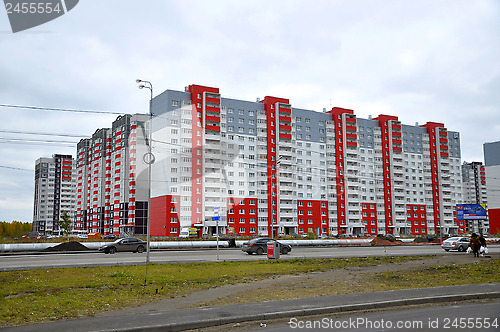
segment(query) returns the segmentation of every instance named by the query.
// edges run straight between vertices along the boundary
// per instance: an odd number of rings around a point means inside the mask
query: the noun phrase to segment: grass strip
[[[227,305],[231,304],[303,298],[308,298],[320,296],[328,296],[344,294],[365,293],[382,291],[406,289],[417,289],[421,288],[490,283],[500,283],[500,259],[491,259],[468,264],[456,264],[416,267],[405,270],[392,272],[358,273],[354,272],[347,275],[333,277],[324,275],[319,278],[307,278],[301,281],[285,282],[269,287],[254,289],[250,292],[243,291],[232,294],[231,299],[222,298],[198,304],[190,307]]]
[[[124,266],[44,269],[0,272],[0,326],[5,326],[92,316],[99,312],[149,303],[163,299],[184,296],[197,291],[229,284],[250,282],[287,274],[298,274],[312,272],[322,272],[330,270],[398,263],[429,258],[430,257],[387,257],[328,259],[302,259],[267,261],[160,264],[148,264],[147,284],[144,285],[146,266]],[[498,260],[496,266],[498,272]]]

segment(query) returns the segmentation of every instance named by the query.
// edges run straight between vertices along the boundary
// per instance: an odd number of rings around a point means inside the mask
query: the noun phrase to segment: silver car
[[[452,237],[443,241],[441,247],[446,251],[453,250],[457,250],[460,252],[464,252],[468,248],[470,240],[468,237]]]

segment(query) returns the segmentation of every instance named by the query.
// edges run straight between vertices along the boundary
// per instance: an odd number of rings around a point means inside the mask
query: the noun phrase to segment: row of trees
[[[0,237],[14,237],[12,238],[19,237],[29,234],[32,230],[32,223],[22,222],[17,221],[7,222],[2,221],[1,223],[0,221]]]

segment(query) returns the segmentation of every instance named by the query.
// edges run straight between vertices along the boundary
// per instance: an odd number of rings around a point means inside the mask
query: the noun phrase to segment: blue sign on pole
[[[215,216],[214,219],[214,221],[219,221],[219,216]]]
[[[460,204],[456,206],[456,212],[457,220],[486,220],[487,218],[487,213],[484,204]]]

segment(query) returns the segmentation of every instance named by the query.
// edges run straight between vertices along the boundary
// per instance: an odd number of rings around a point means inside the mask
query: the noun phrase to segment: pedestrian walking
[[[482,233],[480,233],[479,238],[478,238],[480,242],[481,247],[480,248],[480,255],[483,256],[486,254],[488,254],[488,249],[486,247],[486,241]]]
[[[479,238],[478,238],[480,242],[481,246],[485,247],[486,249],[486,241],[482,233],[480,233]]]
[[[479,257],[479,252],[481,244],[477,234],[473,233],[472,232],[471,238],[469,243],[469,247],[471,248],[474,254],[474,257]]]

